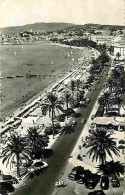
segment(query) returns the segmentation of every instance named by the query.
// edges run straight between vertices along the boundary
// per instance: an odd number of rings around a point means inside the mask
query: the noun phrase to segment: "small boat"
[[[68,53],[67,57],[70,57],[70,54]]]
[[[72,58],[72,62],[73,61],[76,59]]]
[[[71,56],[70,55],[69,52],[68,54],[63,57],[67,58]]]
[[[18,75],[15,77],[19,78],[24,76],[23,75]]]
[[[53,65],[54,64],[52,59],[51,61],[51,65]]]
[[[14,76],[8,76],[5,78],[14,79]]]
[[[54,64],[52,59],[51,61],[51,65],[53,69],[53,64]],[[52,68],[51,72],[55,72],[54,68],[53,70]]]
[[[1,78],[0,76],[0,79],[4,79],[3,75]]]
[[[14,55],[16,55],[16,51],[14,51]]]
[[[73,55],[73,52],[71,50],[70,55]]]

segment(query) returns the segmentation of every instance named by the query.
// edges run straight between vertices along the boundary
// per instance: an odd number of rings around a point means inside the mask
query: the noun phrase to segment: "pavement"
[[[55,182],[62,178],[65,172],[65,170],[69,167],[69,163],[71,165],[68,161],[71,154],[76,144],[79,137],[83,130],[84,126],[85,125],[80,123],[83,117],[87,120],[88,119],[98,97],[101,91],[101,87],[103,86],[105,79],[107,75],[107,72],[104,72],[104,76],[101,79],[101,83],[95,85],[99,85],[98,86],[97,90],[92,90],[88,92],[87,97],[91,99],[89,106],[84,109],[80,109],[77,111],[81,113],[81,117],[77,118],[76,120],[77,124],[75,133],[64,135],[59,136],[55,143],[52,145],[52,149],[53,149],[55,153],[51,158],[46,161],[49,165],[49,167],[43,174],[38,177],[34,179],[29,181],[26,185],[15,190],[16,191],[12,194],[15,195],[42,195],[51,195],[53,192],[55,188]],[[72,194],[77,193],[77,184],[76,187],[75,192],[69,189],[67,194]],[[63,191],[63,195],[66,193]],[[65,190],[67,188],[62,189]],[[71,121],[73,120],[72,118]],[[67,175],[67,170],[66,173]]]

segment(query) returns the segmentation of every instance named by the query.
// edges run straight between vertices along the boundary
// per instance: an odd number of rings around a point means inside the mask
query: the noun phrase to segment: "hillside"
[[[125,26],[115,25],[103,25],[90,23],[83,25],[78,25],[66,27],[69,29],[73,29],[71,28],[76,29],[86,29],[84,30],[91,29],[110,29],[108,30],[113,29],[115,30],[120,29],[125,29]]]
[[[21,26],[16,26],[10,27],[0,28],[1,34],[9,35],[10,34],[14,34],[25,31],[29,31],[31,29],[34,31],[46,31],[44,30],[49,31],[53,31],[62,29],[72,26],[76,25],[75,24],[67,23],[35,23],[33,24],[29,24]]]

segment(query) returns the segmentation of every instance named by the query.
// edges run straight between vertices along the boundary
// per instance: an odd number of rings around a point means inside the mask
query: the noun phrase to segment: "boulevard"
[[[55,183],[63,174],[66,168],[68,161],[70,155],[84,127],[84,124],[81,124],[82,117],[83,118],[88,119],[96,101],[101,91],[103,85],[107,76],[109,70],[109,66],[107,66],[105,71],[103,71],[103,75],[100,79],[100,83],[99,84],[95,82],[91,88],[91,91],[88,92],[87,97],[91,99],[90,104],[84,109],[79,109],[78,111],[81,115],[82,116],[76,119],[77,124],[75,133],[64,135],[59,136],[59,137],[52,147],[52,150],[53,148],[55,154],[49,159],[46,162],[48,163],[49,167],[43,174],[36,178],[30,181],[24,186],[17,189],[13,194],[14,195],[42,195],[51,195],[53,192],[55,188]],[[68,122],[70,123],[73,119],[72,119]]]

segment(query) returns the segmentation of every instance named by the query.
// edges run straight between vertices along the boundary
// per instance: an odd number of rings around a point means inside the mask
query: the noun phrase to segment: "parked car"
[[[78,167],[74,167],[71,171],[68,176],[68,179],[73,180],[74,180],[74,181],[78,179],[79,175],[83,173],[84,172],[84,168],[80,166],[76,166]]]
[[[12,184],[17,184],[18,182],[18,180],[14,177],[10,175],[1,175],[0,180],[0,182],[6,182]]]
[[[72,126],[74,127],[78,124],[77,123],[74,119],[72,122]]]
[[[88,105],[90,103],[90,99],[88,98],[86,98],[85,101]]]
[[[94,189],[99,181],[100,180],[100,176],[96,174],[93,174],[89,175],[90,176],[86,179],[85,183],[85,187],[90,189]]]
[[[120,187],[120,183],[118,178],[114,173],[111,177],[112,188],[113,187]]]
[[[104,195],[106,194],[102,191],[104,190],[94,190],[96,191],[89,192],[88,195]]]
[[[106,190],[109,188],[109,178],[107,176],[103,176],[101,177],[101,181],[100,185],[101,189]]]
[[[68,179],[71,180],[75,181],[76,179],[76,171],[71,171],[68,176]]]
[[[8,182],[0,182],[0,191],[2,191],[0,192],[2,194],[4,192],[4,193],[6,192],[7,193],[13,192],[15,188],[13,186],[11,183],[8,183]],[[2,192],[2,193],[1,192]]]
[[[85,124],[86,123],[86,119],[84,118],[82,118],[81,123],[81,124]]]
[[[84,184],[86,180],[89,176],[90,174],[91,176],[91,171],[87,170],[85,170],[77,176],[77,183],[82,184]]]

